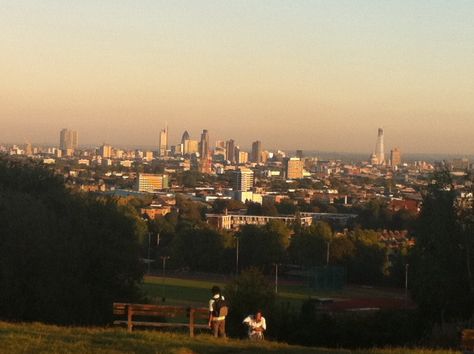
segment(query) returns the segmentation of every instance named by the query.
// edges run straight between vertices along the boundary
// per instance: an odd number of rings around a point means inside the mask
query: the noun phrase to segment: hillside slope
[[[460,353],[453,351],[442,351],[395,349],[384,349],[360,350],[356,351],[331,349],[307,348],[266,341],[261,343],[230,339],[226,341],[214,339],[208,335],[200,335],[193,339],[183,334],[169,333],[154,331],[137,331],[129,335],[124,329],[113,328],[58,327],[36,323],[30,324],[14,324],[0,321],[0,353],[46,353],[50,354],[77,353],[136,353],[177,354],[212,354],[217,353],[232,354],[251,353],[292,354],[366,354],[390,354],[414,353],[421,354],[430,353],[435,354]]]

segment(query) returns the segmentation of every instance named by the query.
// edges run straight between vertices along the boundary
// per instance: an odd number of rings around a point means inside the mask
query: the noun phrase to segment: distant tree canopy
[[[374,229],[409,230],[409,231],[413,230],[416,220],[416,214],[407,210],[402,209],[395,212],[389,209],[385,201],[377,199],[372,199],[368,203],[354,207],[352,211],[358,214],[357,222],[363,229]]]
[[[256,267],[261,270],[269,271],[272,267],[273,263],[280,263],[285,261],[286,251],[289,245],[289,239],[291,230],[283,223],[279,221],[271,221],[264,226],[259,227],[254,225],[246,225],[241,228],[237,235],[240,241],[241,269],[252,267]]]
[[[113,200],[107,199],[98,200],[89,195],[72,193],[66,189],[62,180],[51,172],[34,163],[0,157],[0,317],[26,321],[33,320],[64,324],[96,324],[109,322],[111,318],[111,305],[113,301],[133,301],[139,299],[138,285],[142,277],[142,265],[139,260],[138,229],[135,218],[126,213]]]

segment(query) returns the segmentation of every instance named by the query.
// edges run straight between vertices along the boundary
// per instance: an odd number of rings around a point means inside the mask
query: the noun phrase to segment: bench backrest
[[[140,316],[155,316],[167,318],[185,317],[189,317],[191,309],[190,307],[176,306],[167,306],[159,305],[141,304],[119,303],[113,303],[113,315],[128,315],[130,310],[133,315]],[[208,309],[204,308],[194,308],[194,319],[207,319],[209,315]]]

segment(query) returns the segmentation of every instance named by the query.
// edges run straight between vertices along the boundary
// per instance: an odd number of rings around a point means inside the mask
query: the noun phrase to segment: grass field
[[[22,353],[46,353],[50,354],[77,353],[87,353],[110,354],[114,353],[161,354],[241,354],[245,353],[254,354],[357,354],[402,354],[406,353],[425,354],[448,354],[461,353],[456,351],[438,351],[402,348],[396,349],[346,350],[332,349],[307,348],[265,341],[257,343],[244,340],[221,340],[213,338],[208,335],[202,335],[192,338],[182,334],[170,333],[165,333],[157,331],[139,331],[129,334],[124,329],[116,328],[91,328],[50,326],[42,324],[16,324],[0,322],[0,353],[17,354]]]
[[[213,285],[217,285],[224,289],[226,283],[221,279],[216,280],[188,279],[169,277],[164,278],[155,276],[146,276],[142,288],[145,294],[152,303],[162,303],[163,296],[166,298],[165,303],[172,305],[183,305],[206,306],[208,300],[210,296],[210,289]],[[299,305],[304,300],[310,297],[316,297],[340,299],[359,298],[399,298],[403,297],[403,293],[397,290],[378,288],[349,286],[341,291],[321,291],[319,292],[311,291],[306,287],[298,285],[283,284],[279,286],[278,299],[282,301],[287,301],[295,305]]]

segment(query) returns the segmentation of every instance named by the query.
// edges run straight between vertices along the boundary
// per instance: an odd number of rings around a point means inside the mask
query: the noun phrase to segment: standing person
[[[228,307],[226,302],[224,296],[221,295],[221,289],[217,286],[213,286],[211,290],[212,296],[209,302],[209,326],[212,330],[214,336],[219,337],[226,338],[225,327],[225,321],[228,311]]]
[[[254,315],[250,315],[246,317],[242,322],[248,326],[248,333],[249,339],[254,340],[264,340],[264,333],[266,330],[266,321],[264,317],[263,318],[262,313],[259,309]]]

